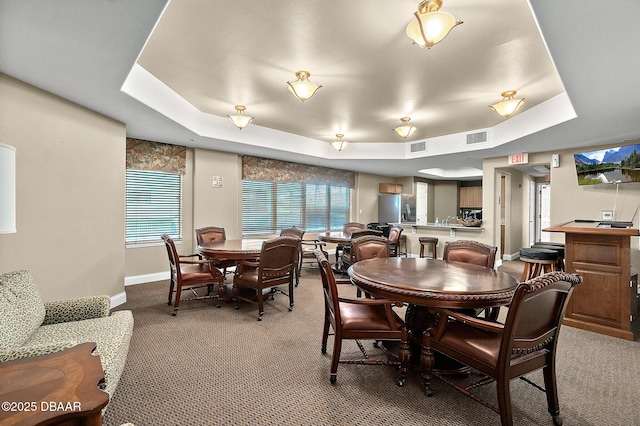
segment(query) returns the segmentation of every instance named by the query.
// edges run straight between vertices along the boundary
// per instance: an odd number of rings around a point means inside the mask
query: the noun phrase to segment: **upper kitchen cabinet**
[[[482,208],[482,186],[465,186],[459,188],[459,208]]]
[[[383,193],[390,194],[399,194],[403,192],[403,185],[401,184],[389,183],[379,183],[379,192],[385,194]]]

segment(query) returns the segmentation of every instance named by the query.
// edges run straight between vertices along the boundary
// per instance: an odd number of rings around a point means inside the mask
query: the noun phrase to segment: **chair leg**
[[[289,306],[288,310],[291,311],[292,311],[294,304],[294,286],[293,279],[290,279],[289,286]]]
[[[496,380],[497,395],[499,412],[501,419],[501,426],[512,426],[513,422],[512,417],[511,405],[510,396],[510,381],[508,378],[502,377]]]
[[[238,285],[234,283],[232,287],[232,300],[234,303],[234,307],[236,310],[239,309],[238,297],[239,295],[239,289]]]
[[[175,316],[177,315],[178,307],[180,300],[181,294],[181,290],[182,290],[181,286],[177,285],[176,288],[176,292],[174,305],[174,309],[172,315]]]
[[[261,321],[264,314],[264,300],[263,289],[259,288],[257,289],[256,290],[257,294],[258,310],[258,321]]]
[[[529,262],[524,262],[524,269],[520,279],[520,283],[521,282],[527,281],[531,277],[532,273],[532,264]]]
[[[220,308],[224,299],[225,292],[224,279],[224,274],[222,279],[218,284],[218,300],[216,306],[218,308]]]
[[[548,412],[552,417],[554,425],[560,426],[564,423],[559,411],[559,403],[557,391],[557,385],[555,371],[555,366],[553,363],[543,368],[543,372],[548,408]]]
[[[168,306],[171,306],[172,302],[172,295],[174,290],[175,284],[173,278],[171,278],[170,281],[170,285],[168,297]]]
[[[322,354],[326,354],[327,350],[327,343],[330,325],[329,314],[330,316],[330,314],[327,308],[325,306],[325,314],[323,330],[322,339],[321,352]]]
[[[337,380],[337,370],[339,362],[341,350],[342,342],[342,337],[336,332],[334,339],[334,347],[332,359],[330,379],[330,383],[334,384]]]

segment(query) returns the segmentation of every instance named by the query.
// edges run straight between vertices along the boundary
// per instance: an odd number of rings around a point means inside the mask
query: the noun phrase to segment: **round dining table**
[[[318,239],[325,242],[346,245],[350,244],[351,238],[351,232],[335,231],[328,231],[326,232],[318,234]]]
[[[495,307],[508,305],[518,284],[517,280],[508,274],[481,266],[462,262],[451,262],[437,259],[388,257],[364,260],[353,264],[348,270],[351,281],[365,292],[376,297],[407,303],[405,322],[410,333],[411,366],[423,372],[426,359],[421,358],[422,350],[423,333],[438,320],[429,312],[429,308],[471,309]],[[436,369],[443,373],[458,374],[469,370],[447,358],[436,353]],[[385,342],[390,351],[394,350]]]
[[[260,257],[262,246],[264,239],[227,239],[229,240],[206,242],[197,246],[197,250],[202,256],[210,259],[227,260],[246,260],[257,259]]]
[[[389,257],[364,260],[356,263],[349,268],[348,273],[353,283],[368,293],[379,297],[393,299],[413,305],[429,307],[460,308],[464,309],[502,306],[509,303],[518,284],[517,280],[508,274],[481,266],[467,263],[424,258]]]

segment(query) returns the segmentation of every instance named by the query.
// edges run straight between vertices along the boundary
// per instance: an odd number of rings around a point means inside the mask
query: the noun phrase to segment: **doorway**
[[[550,241],[550,233],[541,231],[551,225],[550,218],[550,184],[546,182],[544,183],[537,183],[536,198],[536,241],[546,242]]]

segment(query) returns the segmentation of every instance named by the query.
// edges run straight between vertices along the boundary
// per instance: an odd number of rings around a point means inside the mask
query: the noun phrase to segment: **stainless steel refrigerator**
[[[378,223],[416,223],[416,199],[414,195],[410,194],[383,194],[378,196]]]

